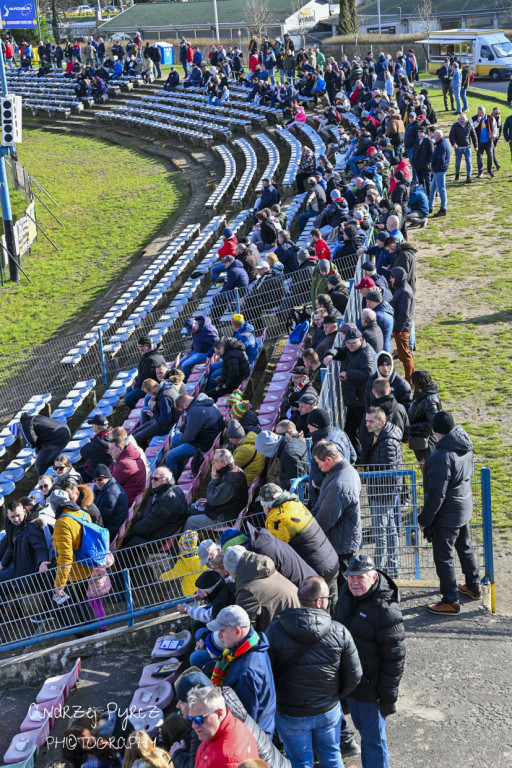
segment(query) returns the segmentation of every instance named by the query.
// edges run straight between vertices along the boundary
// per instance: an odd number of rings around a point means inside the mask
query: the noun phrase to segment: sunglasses
[[[37,486],[39,487],[38,488],[42,490],[43,489],[52,487],[48,484],[41,484]]]
[[[55,471],[63,471],[67,469],[67,467],[60,465],[54,465],[54,467],[53,467]]]
[[[152,476],[151,480],[154,481],[162,480],[165,479],[161,476]]]
[[[190,723],[194,723],[197,725],[203,725],[205,718],[214,713],[216,711],[214,710],[204,715],[193,716],[195,717],[188,716],[187,719]]]

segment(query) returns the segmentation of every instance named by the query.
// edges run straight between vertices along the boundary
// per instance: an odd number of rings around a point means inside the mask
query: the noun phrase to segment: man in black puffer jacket
[[[340,702],[352,693],[361,679],[362,671],[354,641],[349,632],[329,615],[329,589],[324,579],[316,575],[303,582],[298,591],[300,608],[287,608],[268,628],[269,654],[275,679],[277,700],[276,726],[292,764],[314,765],[313,744],[321,766],[327,764],[323,757],[328,754],[333,763],[336,756],[341,765],[340,732],[344,720]],[[343,726],[343,740],[351,737]]]
[[[386,717],[395,712],[399,685],[404,669],[405,658],[404,629],[402,615],[398,604],[399,598],[397,586],[387,575],[376,570],[372,558],[365,555],[356,555],[350,562],[346,575],[348,580],[341,591],[336,612],[336,619],[350,631],[357,649],[363,671],[361,681],[347,701],[354,724],[360,733],[363,753],[369,766],[388,766],[388,753],[386,735]]]
[[[376,357],[374,349],[364,340],[359,329],[349,329],[345,336],[345,345],[340,348],[332,348],[330,358],[343,363],[341,374],[343,399],[346,409],[345,431],[359,456],[361,455],[361,446],[359,440],[358,433],[365,409],[364,400],[367,382],[376,370]],[[323,362],[329,362],[329,356]]]
[[[279,752],[267,735],[247,712],[240,699],[231,687],[223,686],[222,691],[228,710],[250,730],[256,740],[260,759],[265,761],[271,768],[291,768],[291,764],[284,755]],[[170,745],[165,745],[170,751],[175,768],[193,768],[200,742],[194,730],[190,726],[180,738],[186,743],[184,748],[181,742],[175,742],[174,748]],[[196,667],[191,667],[184,672],[175,684],[176,694],[180,709],[184,717],[188,715],[188,706],[186,702],[188,693],[194,687],[207,687],[212,686],[211,680]],[[165,734],[166,730],[164,726],[161,731]],[[170,715],[169,719],[177,716]]]
[[[128,533],[123,542],[123,548],[169,537],[181,531],[188,515],[188,507],[184,493],[180,487],[176,486],[172,473],[166,468],[161,466],[155,469],[151,479],[152,493],[145,507],[137,516],[132,524]]]
[[[94,435],[89,442],[82,446],[80,450],[81,458],[85,463],[77,469],[85,483],[93,480],[96,467],[99,465],[109,466],[112,461],[109,451],[109,447],[110,443],[107,437],[112,433],[113,429],[108,423],[108,419],[103,414],[96,414],[86,422],[93,426]]]
[[[54,459],[61,453],[71,439],[71,433],[68,426],[52,418],[40,414],[34,415],[24,411],[20,417],[19,428],[29,447],[36,450],[35,468],[38,475],[42,475],[53,463]]]
[[[127,391],[124,400],[125,405],[130,409],[134,409],[139,399],[143,398],[145,394],[142,388],[143,381],[148,378],[157,379],[156,372],[156,368],[166,362],[163,356],[163,347],[159,344],[153,349],[153,339],[149,336],[141,336],[138,340],[137,344],[141,355],[138,365],[138,369],[137,376],[132,385]]]
[[[460,611],[459,592],[472,599],[478,600],[482,597],[478,567],[470,537],[469,525],[473,510],[471,482],[474,470],[473,445],[463,426],[455,425],[452,414],[441,410],[434,417],[432,423],[433,433],[438,442],[434,451],[425,461],[423,478],[424,496],[424,506],[417,520],[432,542],[434,560],[437,574],[440,580],[441,602],[427,606],[430,612],[441,615],[457,615]],[[454,548],[458,555],[466,583],[457,585],[454,562]]]
[[[251,369],[244,345],[240,340],[232,338],[215,342],[214,346],[216,353],[222,356],[222,367],[220,376],[213,380],[213,388],[206,393],[216,401],[219,397],[229,394],[239,387],[244,380],[249,377]]]

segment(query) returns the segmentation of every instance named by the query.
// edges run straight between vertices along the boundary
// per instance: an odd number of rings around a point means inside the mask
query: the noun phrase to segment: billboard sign
[[[0,13],[2,21],[2,29],[37,29],[37,17],[35,5],[35,0],[0,0]]]

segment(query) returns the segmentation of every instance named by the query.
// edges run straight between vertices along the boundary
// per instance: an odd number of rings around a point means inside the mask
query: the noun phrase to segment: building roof
[[[199,0],[194,2],[155,2],[135,4],[100,26],[101,31],[110,33],[118,30],[144,28],[187,27],[215,25],[213,2]],[[245,0],[218,0],[217,4],[219,24],[243,25],[245,14]],[[270,5],[273,15],[273,21],[277,23],[282,22],[297,10],[294,0],[272,0]],[[323,6],[327,0],[317,0]],[[302,4],[307,5],[307,0]]]
[[[434,15],[440,15],[453,14],[458,16],[469,13],[489,13],[498,10],[498,2],[491,0],[488,5],[482,3],[482,0],[432,0],[432,11]],[[401,16],[418,16],[418,4],[417,0],[402,0],[401,7]],[[394,0],[381,0],[380,7],[381,15],[386,15],[399,16],[398,6]],[[377,15],[377,2],[375,1],[367,4],[358,6],[358,11],[361,16],[370,16]]]

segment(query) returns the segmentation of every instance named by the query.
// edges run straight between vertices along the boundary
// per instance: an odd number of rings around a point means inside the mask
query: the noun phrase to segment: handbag
[[[91,599],[97,599],[105,596],[111,591],[111,583],[105,567],[102,566],[94,569],[88,583],[87,596]]]
[[[424,436],[410,436],[408,445],[410,449],[415,451],[418,450],[426,450],[429,445],[429,438]]]

